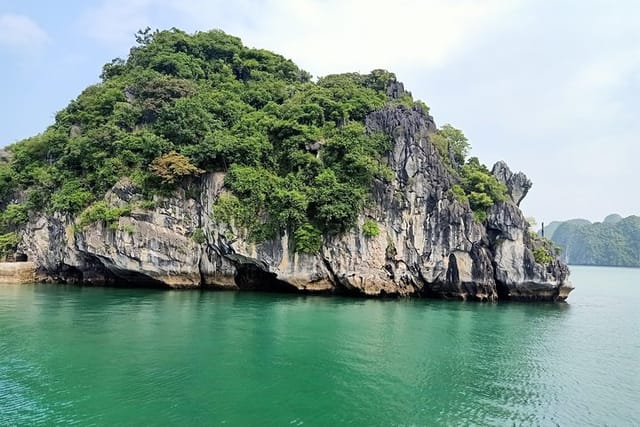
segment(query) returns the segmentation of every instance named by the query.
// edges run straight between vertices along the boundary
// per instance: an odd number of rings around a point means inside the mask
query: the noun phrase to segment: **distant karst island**
[[[570,264],[581,265],[634,267],[640,267],[640,216],[632,215],[624,218],[617,214],[610,214],[603,221],[593,223],[584,219],[575,219],[564,221],[553,221],[544,228],[544,235],[549,238],[561,248],[561,257]]]
[[[55,117],[55,123],[38,135],[9,146],[0,157],[0,249],[7,262],[3,266],[25,263],[24,280],[87,284],[275,291],[373,296],[409,296],[479,300],[562,301],[572,289],[566,264],[557,257],[552,243],[532,233],[518,205],[533,185],[523,173],[514,173],[501,161],[490,170],[475,157],[468,158],[469,143],[463,132],[449,125],[437,127],[425,102],[415,100],[393,73],[384,70],[330,75],[313,80],[310,74],[279,54],[244,46],[241,40],[218,30],[188,34],[180,30],[152,31],[148,29],[139,33],[127,59],[115,59],[103,67],[100,83],[88,87]]]

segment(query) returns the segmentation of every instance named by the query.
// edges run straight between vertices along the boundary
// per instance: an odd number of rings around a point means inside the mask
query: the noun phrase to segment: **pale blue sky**
[[[75,0],[56,2],[29,0],[0,0],[0,147],[37,133],[53,122],[54,115],[88,85],[97,82],[103,64],[118,56],[125,57],[137,29],[177,27],[191,32],[218,28],[242,38],[248,45],[276,50],[314,75],[385,68],[395,72],[416,97],[427,102],[438,124],[449,123],[462,129],[473,143],[472,153],[489,165],[501,158],[533,179],[534,187],[521,206],[526,214],[545,221],[581,217],[600,221],[607,213],[640,214],[640,143],[640,1],[438,0],[353,1],[337,0],[239,0],[235,1],[157,0]]]

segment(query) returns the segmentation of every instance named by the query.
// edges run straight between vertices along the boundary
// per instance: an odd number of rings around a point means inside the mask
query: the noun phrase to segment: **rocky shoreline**
[[[512,173],[504,162],[497,163],[491,172],[509,189],[509,199],[492,206],[483,224],[476,220],[468,204],[457,199],[450,189],[456,181],[428,137],[437,129],[433,119],[421,109],[398,105],[368,114],[366,121],[368,130],[390,134],[394,143],[386,161],[396,176],[391,183],[375,182],[370,209],[360,214],[356,228],[342,234],[324,237],[322,250],[316,254],[295,253],[290,237],[286,232],[277,238],[258,243],[250,242],[243,230],[212,215],[214,202],[226,192],[223,173],[209,173],[198,179],[187,192],[181,188],[170,198],[155,197],[153,208],[145,207],[141,192],[127,179],[120,180],[104,198],[111,207],[130,207],[130,213],[120,217],[115,225],[99,222],[80,227],[77,218],[57,213],[33,216],[23,231],[18,251],[27,256],[35,269],[37,281],[106,285],[125,282],[132,285],[177,288],[202,288],[343,294],[369,296],[408,296],[487,301],[508,300],[531,301],[564,301],[573,288],[568,280],[569,268],[557,258],[543,263],[536,262],[534,250],[545,242],[534,241],[518,205],[532,185],[523,173]],[[381,229],[377,237],[365,236],[362,230],[365,220],[375,220]]]

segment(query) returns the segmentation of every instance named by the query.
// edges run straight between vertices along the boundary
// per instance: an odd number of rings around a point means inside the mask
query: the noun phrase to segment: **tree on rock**
[[[164,184],[173,184],[178,180],[185,177],[198,175],[205,172],[193,165],[186,156],[180,154],[174,151],[172,151],[164,155],[158,157],[153,160],[150,166],[150,170],[153,174],[161,179]]]

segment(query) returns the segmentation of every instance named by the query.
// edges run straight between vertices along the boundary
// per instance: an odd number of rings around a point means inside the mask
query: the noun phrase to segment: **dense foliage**
[[[10,146],[11,160],[0,165],[0,197],[3,209],[0,219],[2,231],[13,231],[27,220],[28,211],[49,210],[75,214],[83,211],[80,221],[101,220],[113,223],[114,214],[100,200],[106,191],[125,175],[151,194],[197,178],[203,171],[227,171],[226,183],[234,196],[221,199],[218,210],[246,228],[252,238],[262,239],[288,228],[301,238],[301,250],[314,250],[317,230],[323,233],[340,232],[354,225],[358,210],[364,206],[372,179],[389,179],[390,173],[380,159],[390,145],[387,137],[367,133],[362,123],[365,115],[389,102],[385,90],[395,76],[381,69],[366,75],[352,73],[327,76],[312,84],[310,75],[285,58],[267,51],[245,47],[239,39],[217,30],[190,35],[175,29],[168,31],[141,31],[127,60],[116,59],[103,67],[102,82],[88,88],[57,115],[55,123],[42,134]],[[411,104],[410,97],[401,101]]]
[[[470,145],[468,140],[461,130],[455,128],[449,124],[444,124],[437,132],[431,136],[431,141],[441,153],[448,163],[458,165],[464,164],[467,155],[470,148]]]
[[[79,214],[79,226],[98,220],[116,226],[119,215],[127,215],[127,210],[109,208],[102,200],[104,193],[123,177],[128,177],[149,196],[195,182],[205,171],[225,171],[226,187],[231,191],[219,199],[211,215],[217,220],[236,223],[250,238],[259,241],[289,229],[300,252],[319,251],[322,234],[342,232],[354,226],[358,215],[366,203],[373,180],[390,181],[392,174],[382,159],[390,144],[389,136],[369,133],[363,124],[366,114],[391,102],[428,109],[423,102],[414,102],[408,92],[399,99],[389,99],[387,89],[396,76],[381,69],[365,75],[354,73],[326,76],[312,83],[311,76],[289,60],[268,51],[245,47],[239,39],[217,30],[190,35],[176,29],[152,32],[148,29],[139,33],[127,59],[116,59],[104,66],[99,83],[89,87],[56,116],[55,123],[41,134],[9,146],[7,160],[0,160],[0,228],[6,247],[15,240],[13,233],[28,220],[28,212],[43,211]],[[462,132],[446,124],[433,139],[460,179],[459,194],[479,213],[503,196],[502,190],[477,160],[465,161],[469,145]],[[366,223],[363,232],[370,238],[379,233],[376,222]]]
[[[430,136],[432,142],[441,154],[444,161],[454,176],[458,176],[458,182],[450,189],[457,199],[463,202],[468,202],[477,220],[481,222],[485,221],[488,208],[501,201],[505,200],[507,192],[506,186],[498,181],[490,172],[485,165],[481,164],[477,157],[466,158],[471,145],[461,130],[455,128],[449,124],[445,124],[437,132]]]
[[[592,223],[586,220],[573,220],[560,223],[553,227],[551,239],[562,248],[563,257],[571,264],[640,267],[640,216],[631,216],[624,218],[613,218],[609,216],[607,221]]]
[[[544,246],[537,246],[533,248],[533,253],[536,263],[542,264],[546,264],[550,263],[554,261],[556,257],[555,257],[554,253],[550,252],[549,249]]]

